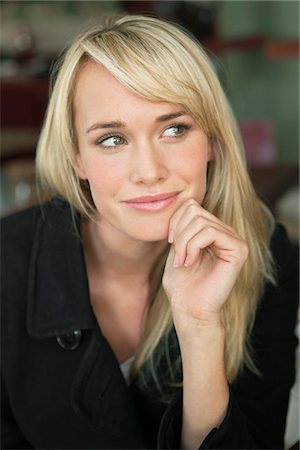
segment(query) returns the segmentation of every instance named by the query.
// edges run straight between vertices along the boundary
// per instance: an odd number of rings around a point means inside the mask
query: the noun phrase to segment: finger
[[[201,251],[209,248],[218,258],[235,266],[242,266],[248,255],[248,248],[246,243],[241,239],[225,232],[212,226],[206,226],[188,242],[186,250],[187,255],[184,264],[186,267],[194,264],[199,258]]]
[[[180,233],[188,224],[195,216],[201,216],[206,218],[224,227],[230,232],[235,233],[231,227],[224,223],[211,213],[206,210],[197,202],[193,199],[189,199],[178,209],[172,217],[169,224],[169,242],[171,243],[174,241],[175,235]]]
[[[194,199],[190,199],[186,201],[176,210],[176,211],[171,218],[169,224],[169,237],[168,239],[169,243],[173,243],[175,237],[175,233],[178,228],[178,224],[180,224],[181,223],[183,227],[187,225],[191,218],[191,213],[192,209],[190,209],[191,204],[192,205],[199,206]]]
[[[206,227],[210,227],[216,230],[227,233],[227,231],[224,226],[200,216],[195,216],[187,225],[187,226],[178,233],[176,232],[173,244],[175,249],[176,257],[177,255],[176,261],[174,260],[174,265],[179,267],[183,265],[185,261],[187,253],[187,248],[189,241],[202,231]]]
[[[236,234],[235,230],[230,226],[222,221],[216,216],[201,206],[200,205],[201,211],[201,215],[207,219],[215,223],[220,225],[224,228],[230,233]]]

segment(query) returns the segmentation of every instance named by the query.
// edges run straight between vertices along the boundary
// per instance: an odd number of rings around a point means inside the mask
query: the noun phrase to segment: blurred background
[[[104,14],[144,12],[166,18],[179,23],[191,31],[207,50],[214,64],[238,120],[245,146],[250,175],[258,193],[270,207],[280,222],[284,223],[292,240],[299,245],[299,162],[298,158],[299,142],[299,2],[286,0],[276,1],[103,1],[4,1],[0,2],[1,26],[0,39],[1,65],[0,82],[1,92],[1,196],[0,217],[38,202],[35,184],[34,163],[36,145],[48,99],[49,75],[53,59],[79,30],[87,24],[92,24]],[[286,448],[300,448],[293,445],[299,438],[297,403],[299,394],[297,382],[292,391],[286,435]]]
[[[242,0],[238,1],[1,1],[1,32],[0,36],[1,66],[1,205],[0,212],[2,216],[37,202],[34,173],[35,148],[48,98],[48,80],[52,60],[70,40],[85,24],[92,23],[105,14],[124,12],[145,12],[170,19],[183,25],[193,33],[208,51],[215,65],[221,81],[238,119],[245,145],[250,173],[258,193],[269,205],[281,221],[285,223],[293,240],[298,241],[299,198],[298,193],[299,105],[299,1],[252,1]]]

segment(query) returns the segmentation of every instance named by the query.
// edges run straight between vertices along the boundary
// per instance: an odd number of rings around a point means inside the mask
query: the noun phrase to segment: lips
[[[175,202],[179,192],[172,192],[168,193],[164,193],[153,195],[146,195],[124,201],[128,206],[141,211],[147,211],[151,212],[158,211],[165,209],[170,205]]]
[[[173,192],[169,193],[165,193],[154,195],[148,195],[135,198],[124,201],[127,203],[146,203],[157,202],[171,198],[176,196],[180,193],[178,192]]]

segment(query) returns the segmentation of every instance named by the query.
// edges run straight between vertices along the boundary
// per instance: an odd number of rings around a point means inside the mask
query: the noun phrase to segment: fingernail
[[[171,229],[169,233],[168,240],[169,243],[173,243],[174,239],[174,231]]]
[[[175,255],[173,265],[173,267],[179,267],[179,257],[176,253]]]
[[[187,256],[184,263],[184,266],[187,267],[189,266],[189,256]]]

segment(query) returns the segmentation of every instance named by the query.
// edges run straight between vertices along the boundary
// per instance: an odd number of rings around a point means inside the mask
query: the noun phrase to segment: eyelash
[[[192,125],[191,125],[184,123],[173,123],[175,124],[168,125],[164,130],[162,134],[166,132],[168,130],[172,128],[182,128],[184,131],[177,136],[170,136],[167,138],[173,139],[177,139],[183,136],[186,132],[187,131],[191,129]],[[101,146],[102,144],[105,149],[106,148],[116,148],[118,145],[112,146],[103,145],[104,144],[102,143],[111,138],[120,138],[125,140],[126,142],[126,139],[120,134],[110,133],[112,134],[105,135],[96,141],[96,146]],[[124,145],[125,144],[120,144],[120,145]]]
[[[99,146],[100,146],[104,143],[103,142],[111,138],[121,138],[125,140],[126,140],[122,135],[113,133],[111,134],[105,135],[101,137],[101,138],[96,141],[96,145]],[[108,148],[114,148],[113,146],[109,146],[103,145],[103,147]]]
[[[178,138],[182,136],[187,131],[191,129],[191,125],[184,123],[176,123],[169,125],[164,131],[164,132],[169,129],[174,128],[183,128],[184,131],[177,136],[172,136],[172,138]]]

